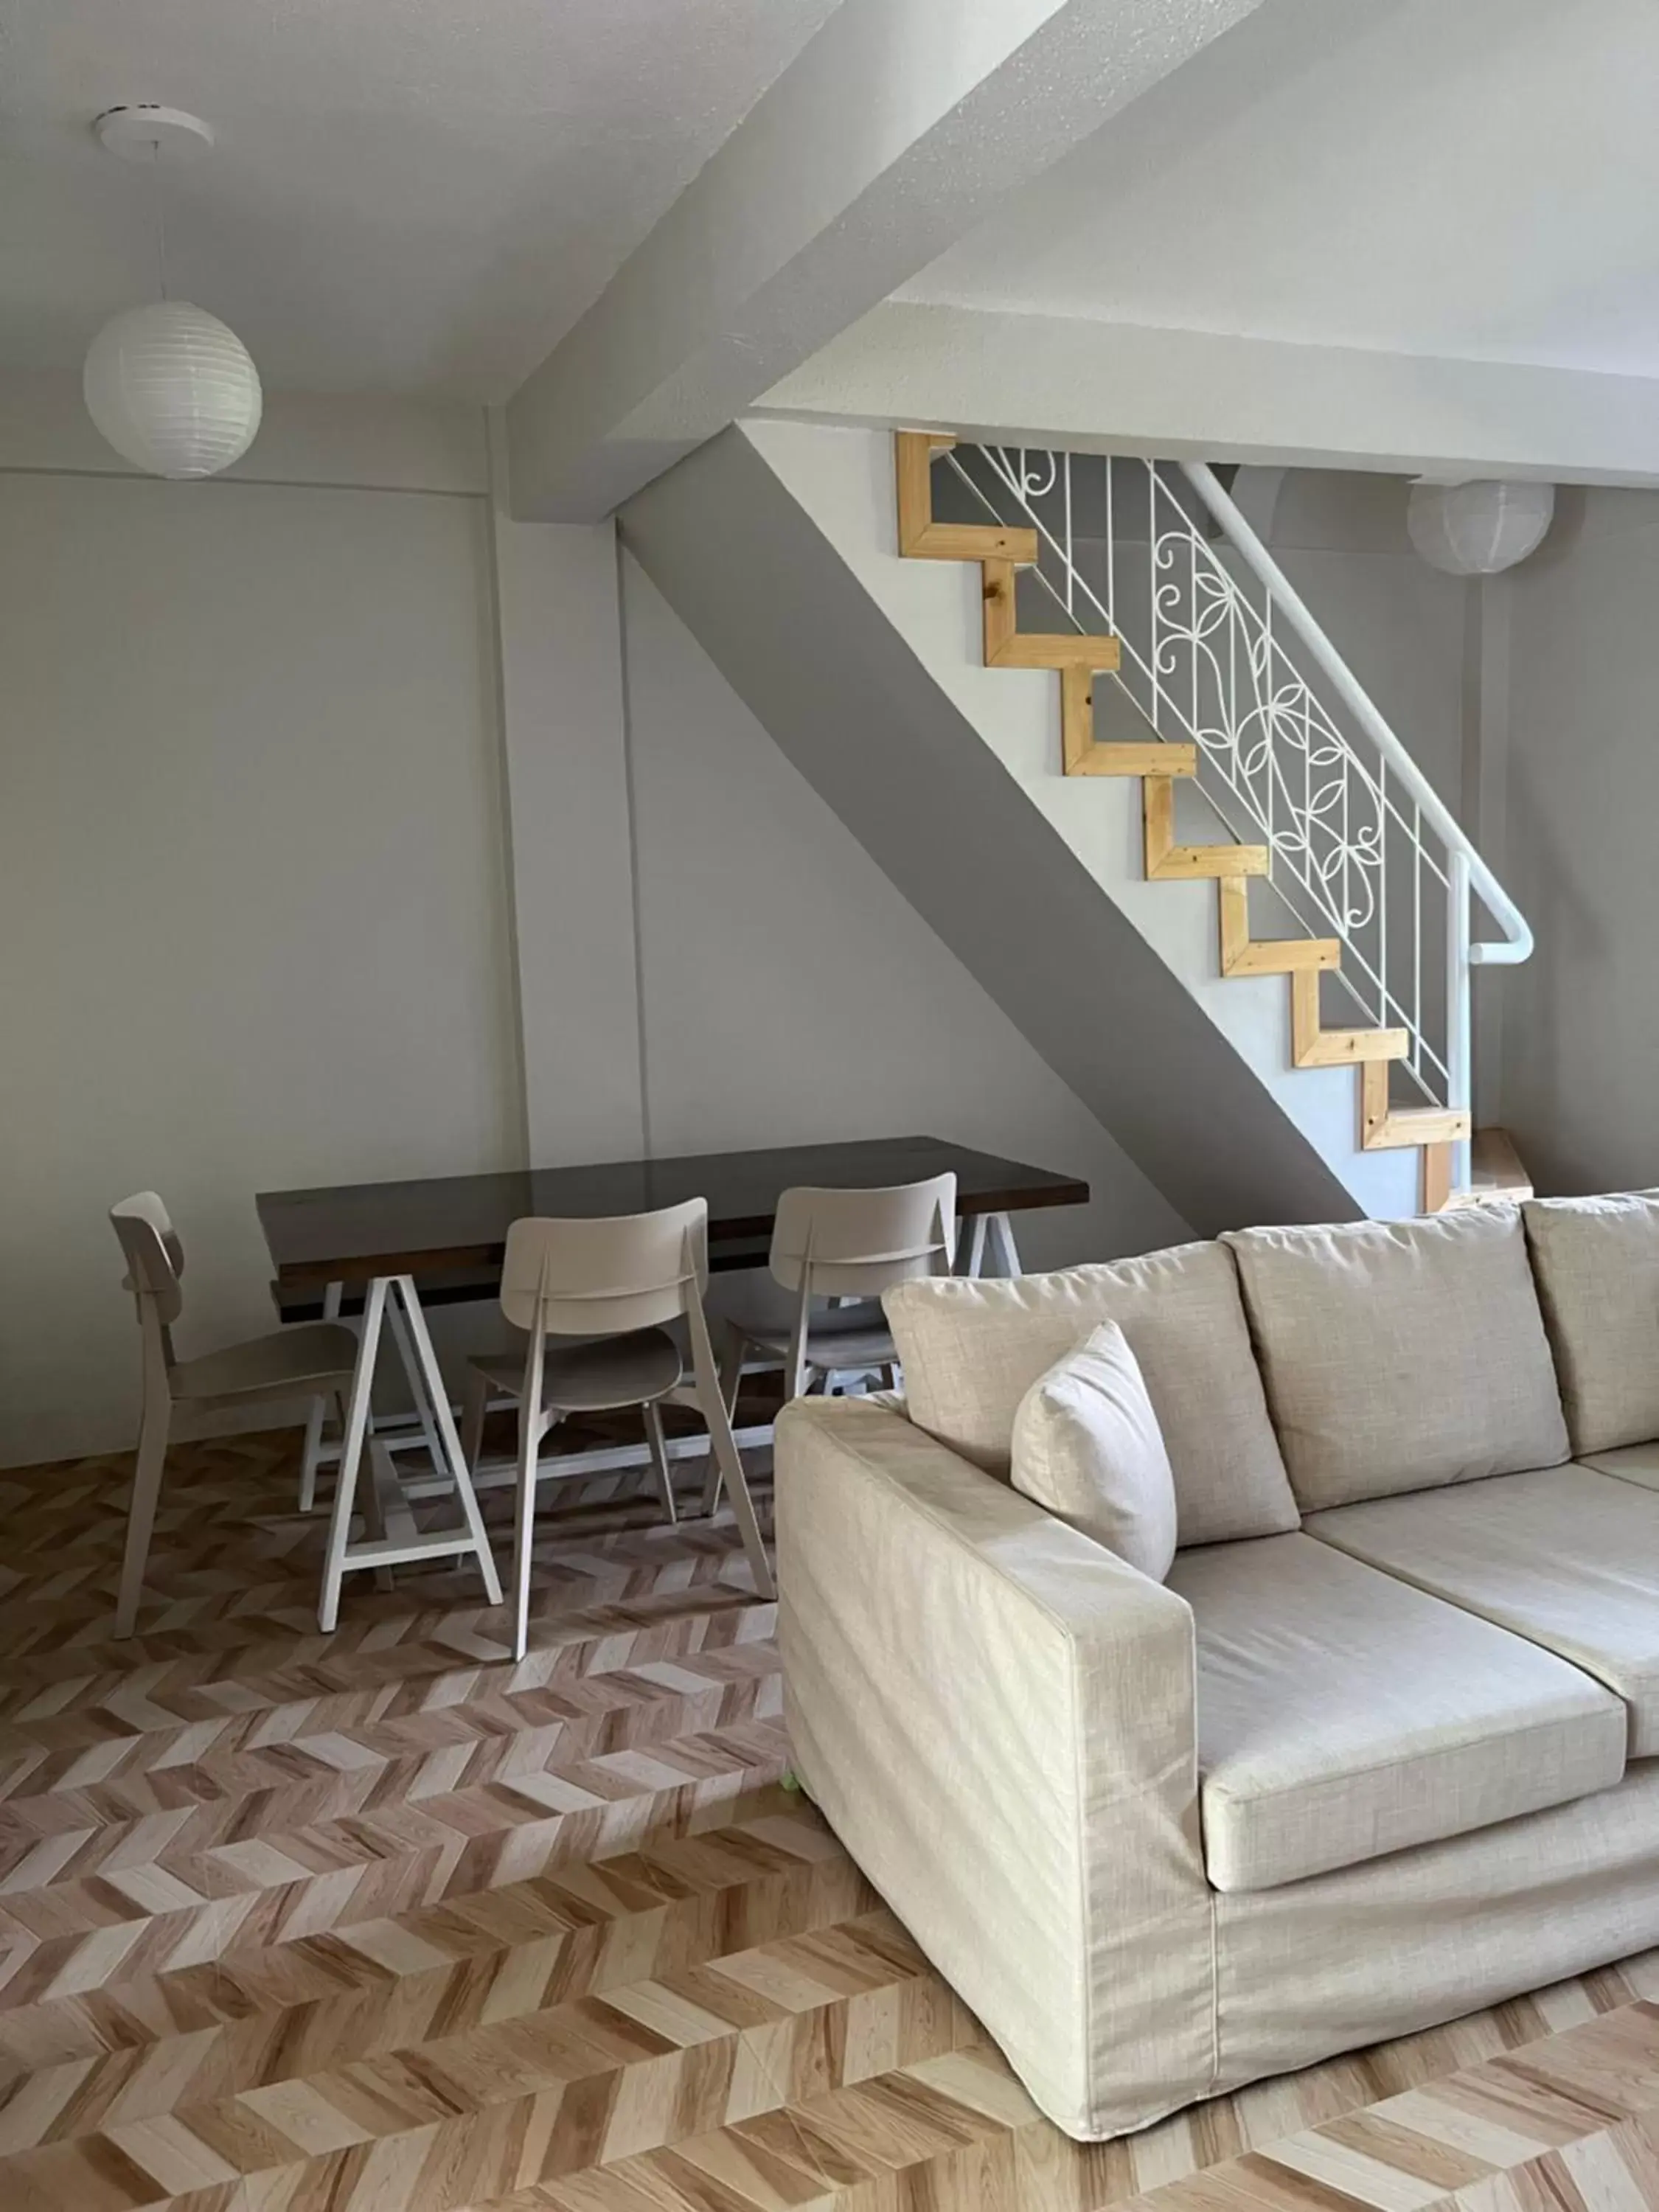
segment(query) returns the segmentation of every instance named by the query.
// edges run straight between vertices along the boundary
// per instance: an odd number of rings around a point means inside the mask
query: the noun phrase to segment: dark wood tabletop
[[[1090,1190],[1084,1181],[922,1136],[263,1194],[255,1201],[275,1267],[279,1303],[289,1310],[287,1293],[389,1275],[482,1277],[477,1296],[500,1264],[508,1227],[520,1217],[603,1217],[653,1210],[702,1195],[709,1202],[711,1267],[732,1267],[763,1263],[779,1195],[792,1185],[879,1188],[954,1171],[963,1214],[1010,1212],[1086,1203]]]

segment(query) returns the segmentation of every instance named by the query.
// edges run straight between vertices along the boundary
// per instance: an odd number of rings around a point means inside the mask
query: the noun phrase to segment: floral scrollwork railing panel
[[[1292,927],[1342,941],[1341,984],[1369,1021],[1407,1031],[1407,1073],[1424,1097],[1445,1103],[1449,1091],[1445,944],[1449,857],[1386,761],[1351,728],[1341,704],[1311,674],[1276,625],[1273,596],[1228,544],[1177,470],[1152,460],[965,445],[949,453],[950,471],[973,511],[1036,526],[1040,557],[1029,585],[1080,631],[1103,631],[1120,638],[1120,690],[1160,738],[1198,746],[1200,791],[1231,833],[1270,848],[1273,886]]]

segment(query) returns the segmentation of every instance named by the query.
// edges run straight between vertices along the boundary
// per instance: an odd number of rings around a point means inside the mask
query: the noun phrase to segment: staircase
[[[710,441],[631,500],[618,518],[623,543],[782,753],[1053,1070],[1200,1236],[1244,1224],[1382,1218],[1515,1193],[1518,1171],[1486,1132],[1469,1141],[1469,976],[1482,962],[1525,957],[1526,926],[1208,471],[1097,455],[1048,455],[918,434],[755,417]],[[1470,942],[1474,899],[1498,920],[1491,942]]]
[[[1416,1151],[1421,1212],[1528,1194],[1525,1176],[1502,1132],[1484,1132],[1474,1154],[1469,1098],[1470,969],[1528,957],[1528,927],[1313,620],[1212,471],[1136,459],[969,446],[939,433],[896,434],[898,550],[903,558],[980,564],[986,667],[1058,673],[1060,763],[1064,776],[1139,780],[1142,864],[1147,882],[1213,885],[1219,968],[1224,978],[1285,977],[1295,1069],[1353,1068],[1361,1151]],[[1183,836],[1176,823],[1182,789],[1198,795],[1211,829],[1240,825],[1256,836]],[[1471,939],[1471,891],[1477,889],[1504,934],[1480,944]],[[1341,992],[1370,1019],[1328,1024],[1326,1000]],[[1253,885],[1274,898],[1267,934],[1253,927]],[[1116,734],[1099,734],[1103,681],[1115,689]],[[1021,575],[1039,588],[1024,595],[1047,628],[1021,623]],[[1328,679],[1318,689],[1302,671],[1312,662]],[[951,512],[936,514],[936,482]]]

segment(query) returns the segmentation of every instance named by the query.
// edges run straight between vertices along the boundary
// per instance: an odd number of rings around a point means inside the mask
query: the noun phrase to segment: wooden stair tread
[[[1224,962],[1224,973],[1235,976],[1285,975],[1305,971],[1334,972],[1340,968],[1340,944],[1335,939],[1306,939],[1281,940],[1252,940],[1231,958]]]
[[[1017,567],[1035,565],[1038,559],[1038,540],[1036,530],[988,525],[930,523],[921,532],[900,542],[902,556],[963,562],[993,559],[1006,560]]]
[[[1354,1066],[1405,1059],[1409,1050],[1409,1039],[1404,1029],[1347,1030],[1321,1030],[1305,1042],[1293,1054],[1297,1067]]]
[[[1145,743],[1126,742],[1093,743],[1075,758],[1066,760],[1066,774],[1079,775],[1164,775],[1188,779],[1197,775],[1196,745],[1151,740]]]
[[[1117,671],[1121,661],[1121,646],[1116,637],[1079,633],[1050,634],[1015,631],[1006,635],[993,653],[987,651],[987,665],[1000,667],[1054,670],[1081,668],[1103,672]]]
[[[1148,880],[1209,878],[1232,879],[1268,875],[1271,859],[1267,847],[1239,844],[1176,844],[1174,840],[1174,779],[1168,774],[1146,775],[1143,779],[1143,807],[1145,872]]]
[[[1452,1194],[1448,1205],[1454,1209],[1489,1203],[1518,1203],[1534,1195],[1533,1184],[1508,1132],[1500,1127],[1488,1127],[1474,1131],[1471,1140],[1469,1186]]]
[[[1368,1124],[1362,1140],[1364,1150],[1401,1149],[1419,1145],[1461,1142],[1470,1135],[1471,1120],[1467,1110],[1427,1108],[1393,1109],[1378,1122]]]
[[[1395,1107],[1390,1101],[1388,1065],[1373,1061],[1364,1066],[1360,1092],[1360,1142],[1364,1150],[1401,1149],[1416,1145],[1448,1146],[1468,1139],[1473,1120],[1468,1110],[1434,1107]]]
[[[1221,878],[1268,876],[1271,859],[1267,847],[1235,844],[1172,845],[1164,848],[1146,872],[1152,880]]]
[[[949,560],[996,560],[1015,566],[1033,566],[1038,558],[1038,534],[1035,528],[990,524],[953,524],[934,521],[932,512],[931,465],[934,453],[951,450],[957,441],[941,434],[901,432],[896,438],[896,472],[897,495],[899,551],[902,557]]]
[[[1219,957],[1223,974],[1231,976],[1288,975],[1302,970],[1332,971],[1340,968],[1340,943],[1334,939],[1254,939],[1250,937],[1248,884],[1243,877],[1222,878],[1218,884]]]
[[[1404,1029],[1323,1029],[1320,1018],[1319,972],[1305,969],[1291,973],[1292,1060],[1297,1067],[1363,1065],[1405,1058],[1410,1042]]]

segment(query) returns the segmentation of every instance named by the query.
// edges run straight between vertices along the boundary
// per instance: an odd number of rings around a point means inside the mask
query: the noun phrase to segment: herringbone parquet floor
[[[313,1626],[322,1523],[295,1514],[295,1437],[283,1435],[182,1449],[166,1498],[140,1637],[108,1640],[127,1468],[116,1458],[0,1475],[0,2212],[446,2212],[505,2205],[600,2212],[1074,2212],[1120,2203],[1164,2212],[1467,2206],[1474,2212],[1617,2212],[1659,2203],[1659,1960],[1643,1960],[1180,2117],[1129,2142],[1079,2149],[1042,2123],[981,2033],[801,1800],[787,1794],[771,1609],[755,1602],[729,1521],[665,1528],[628,1479],[593,1482],[545,1510],[531,1655],[514,1666],[471,1576],[406,1570],[390,1595],[353,1577],[334,1638]]]

